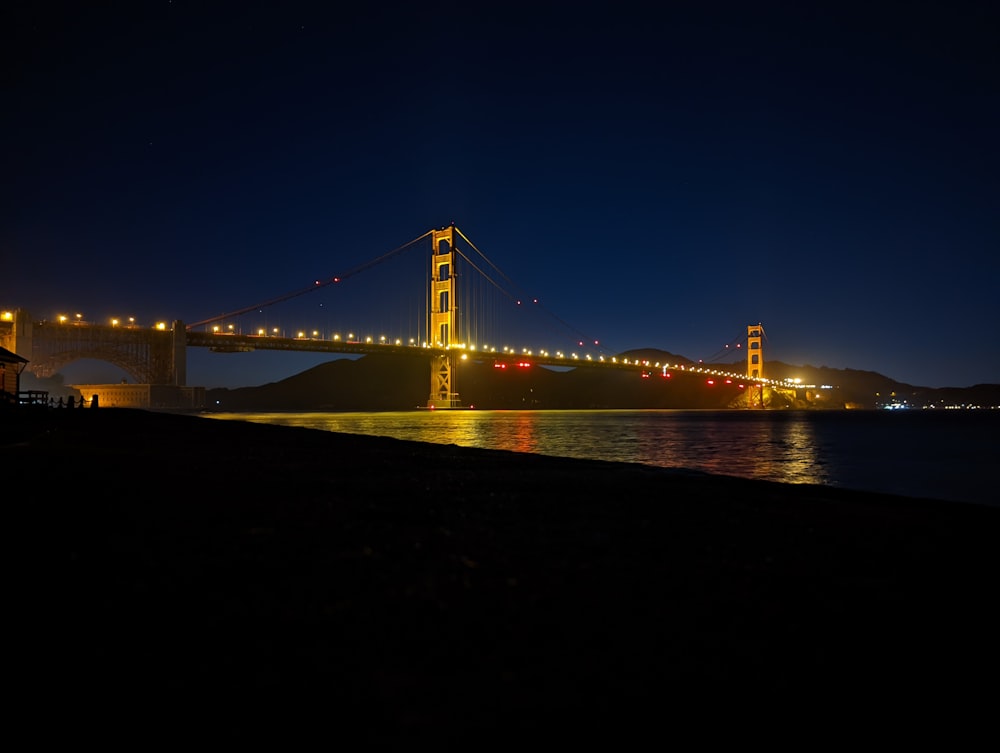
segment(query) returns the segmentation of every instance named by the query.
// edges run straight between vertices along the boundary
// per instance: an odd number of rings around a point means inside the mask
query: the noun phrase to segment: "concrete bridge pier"
[[[186,386],[186,357],[187,349],[186,328],[181,320],[176,320],[173,322],[172,361],[172,383],[176,386]]]
[[[450,354],[435,357],[431,364],[431,372],[432,390],[426,406],[431,409],[452,409],[461,407],[458,393],[454,389],[455,366],[454,357]]]

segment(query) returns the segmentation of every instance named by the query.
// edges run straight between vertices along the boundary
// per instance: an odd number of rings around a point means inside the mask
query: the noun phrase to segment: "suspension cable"
[[[431,235],[432,231],[428,231],[422,235],[382,255],[355,267],[342,274],[324,281],[318,280],[311,286],[294,291],[261,303],[187,325],[186,329],[202,326],[271,306],[314,291],[332,284],[338,283],[380,264],[398,254]]]
[[[474,244],[457,226],[456,231],[487,264],[514,289],[514,292],[503,287],[484,272],[467,256],[458,249],[458,253],[481,275],[502,293],[510,299],[519,304],[524,300],[529,300],[545,314],[560,324],[575,335],[578,342],[591,341],[591,338],[574,327],[541,304],[536,297],[518,294],[517,285]],[[602,350],[606,350],[606,348],[598,346]],[[592,341],[597,345],[597,340]]]
[[[741,348],[742,342],[742,333],[738,333],[728,343],[711,355],[703,359],[702,362],[712,363],[723,357],[733,353],[735,349]]]

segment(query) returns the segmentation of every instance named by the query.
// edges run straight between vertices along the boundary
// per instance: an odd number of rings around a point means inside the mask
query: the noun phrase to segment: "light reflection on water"
[[[270,423],[348,433],[548,455],[627,462],[794,483],[828,484],[832,482],[818,447],[813,425],[803,414],[770,414],[762,420],[762,413],[670,410],[494,411],[460,410],[363,413],[232,413],[205,414],[214,418]]]
[[[788,483],[810,483],[903,495],[998,505],[995,463],[1000,454],[1000,411],[750,411],[726,410],[436,411],[417,410],[379,413],[230,413],[204,414],[215,418],[299,426],[343,433],[385,436],[408,440],[569,457],[628,462]]]

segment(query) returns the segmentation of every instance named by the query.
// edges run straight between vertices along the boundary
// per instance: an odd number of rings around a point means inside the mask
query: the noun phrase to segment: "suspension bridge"
[[[527,295],[454,224],[431,230],[398,247],[343,272],[273,298],[186,324],[181,319],[142,327],[130,319],[96,323],[68,314],[37,321],[24,311],[0,311],[0,346],[24,359],[24,369],[43,379],[79,358],[103,360],[120,368],[139,384],[185,386],[187,378],[187,349],[194,346],[225,354],[268,350],[360,355],[379,353],[426,359],[429,365],[428,409],[450,409],[463,407],[457,377],[461,360],[493,360],[499,368],[507,365],[631,369],[646,377],[657,372],[738,378],[762,400],[766,380],[763,368],[763,325],[746,325],[746,341],[735,342],[725,355],[746,347],[745,371],[685,361],[671,363],[624,357],[607,351],[598,339],[588,337]],[[393,274],[379,273],[376,291],[354,285],[353,280],[376,269],[393,270]],[[511,344],[542,339],[554,345],[543,347]]]

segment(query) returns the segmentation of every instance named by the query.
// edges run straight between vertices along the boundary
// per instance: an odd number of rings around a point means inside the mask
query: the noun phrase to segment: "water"
[[[218,413],[205,415],[222,420],[240,420],[314,428],[323,430],[548,455],[629,462],[795,484],[808,483],[910,496],[1000,505],[996,482],[1000,449],[1000,411],[711,411],[685,410],[477,411],[416,411],[353,413]]]

